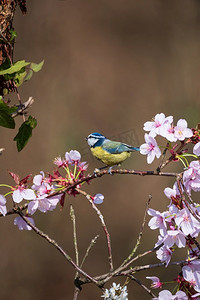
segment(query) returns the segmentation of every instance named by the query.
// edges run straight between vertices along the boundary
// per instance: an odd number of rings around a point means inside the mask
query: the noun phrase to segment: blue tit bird
[[[139,151],[139,147],[133,147],[129,145],[120,142],[112,141],[106,138],[106,137],[99,133],[91,133],[86,139],[89,146],[94,157],[101,161],[107,166],[111,167],[115,165],[119,165],[129,157],[130,157],[132,151]]]

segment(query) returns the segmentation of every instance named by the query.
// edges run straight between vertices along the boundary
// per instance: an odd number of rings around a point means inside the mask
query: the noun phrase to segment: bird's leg
[[[112,171],[111,173],[113,166],[111,166],[110,168],[109,166],[108,173],[108,174],[113,175],[115,174],[112,174]]]
[[[108,174],[113,175],[115,174],[111,172],[113,167],[115,166],[119,167],[117,166],[121,166],[121,164],[115,164],[117,165],[110,166],[108,170]]]

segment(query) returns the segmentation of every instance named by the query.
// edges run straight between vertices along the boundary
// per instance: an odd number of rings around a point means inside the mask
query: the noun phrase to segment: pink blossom
[[[179,201],[180,199],[180,194],[177,183],[176,181],[174,185],[173,184],[173,189],[172,189],[168,187],[164,189],[164,193],[166,196],[168,198],[175,201]]]
[[[36,199],[32,201],[29,202],[28,206],[28,210],[29,214],[33,215],[36,211],[37,209],[44,213],[48,212],[46,211],[51,211],[55,209],[57,205],[61,198],[61,195],[57,195],[53,196],[47,198],[48,194],[44,194],[42,195],[38,195]]]
[[[69,164],[72,164],[76,162],[77,164],[81,159],[81,155],[78,151],[74,150],[69,151],[71,152],[66,152],[65,155],[66,162]]]
[[[171,123],[173,122],[173,118],[172,116],[166,117],[165,116],[163,113],[159,113],[161,114],[156,114],[154,121],[149,121],[144,124],[144,128],[142,128],[146,131],[150,131],[149,135],[152,137],[156,137],[155,136],[160,134],[160,131],[162,127],[165,123]]]
[[[192,161],[189,166],[187,170],[183,172],[183,182],[186,189],[189,194],[191,194],[191,190],[198,191],[200,191],[200,162],[198,161]]]
[[[163,125],[160,129],[160,135],[166,138],[168,141],[172,142],[176,142],[177,140],[177,139],[174,134],[175,133],[174,126],[168,122],[164,124]]]
[[[14,191],[12,197],[13,197],[13,201],[16,203],[20,203],[23,199],[29,200],[33,200],[37,197],[36,196],[33,190],[31,189],[27,189],[21,185],[15,190]]]
[[[182,269],[183,276],[185,280],[189,282],[191,286],[196,290],[194,291],[200,292],[200,261],[198,260],[196,264],[194,264],[195,260],[194,262],[190,262],[187,266],[186,264]]]
[[[102,194],[99,193],[95,195],[94,198],[93,202],[96,204],[100,204],[103,203],[104,197]]]
[[[78,163],[79,171],[81,171],[82,172],[87,170],[88,166],[89,165],[85,162],[80,162]]]
[[[182,231],[186,236],[190,234],[191,235],[198,229],[200,229],[200,224],[185,207],[184,209],[180,210],[179,211],[176,216],[175,221],[175,222],[179,228],[181,228]]]
[[[170,248],[175,244],[180,248],[185,247],[186,243],[186,240],[184,235],[181,231],[177,230],[168,230],[166,235],[165,236],[163,241],[165,246],[169,247]]]
[[[152,230],[159,228],[160,232],[160,233],[163,237],[166,233],[167,226],[165,220],[165,213],[160,213],[160,212],[153,209],[148,209],[148,214],[151,216],[153,216],[149,222],[148,225]]]
[[[193,133],[191,129],[187,128],[187,121],[183,119],[181,119],[177,122],[177,126],[174,129],[174,137],[175,137],[179,140],[183,141],[186,138],[192,137],[193,135]]]
[[[174,300],[188,300],[188,296],[184,293],[186,292],[181,291],[177,291],[176,294],[171,298]]]
[[[166,263],[166,267],[167,267],[171,259],[172,254],[172,250],[167,246],[162,246],[161,248],[156,251],[157,258],[162,262],[165,262]]]
[[[64,160],[61,160],[63,159],[59,156],[60,157],[56,157],[53,162],[54,162],[55,166],[56,164],[58,168],[62,167],[64,164]]]
[[[200,156],[200,142],[199,142],[196,144],[195,145],[193,149],[193,153],[198,156]]]
[[[195,299],[193,300],[198,300],[200,297],[197,296],[200,296],[200,292],[198,293],[197,293],[191,296],[191,298]]]
[[[33,184],[32,189],[36,190],[37,191],[42,185],[44,181],[45,177],[43,170],[42,172],[41,170],[40,174],[34,176],[33,180]]]
[[[20,231],[21,230],[31,230],[32,228],[19,216],[15,218],[14,221],[14,225],[17,225]],[[31,224],[35,225],[33,218],[29,217],[26,217],[29,221]]]
[[[6,198],[2,195],[0,193],[0,213],[4,216],[5,216],[7,212],[6,203]]]
[[[188,298],[186,294],[184,293],[186,292],[181,291],[177,291],[175,295],[171,295],[173,294],[171,292],[167,290],[164,290],[160,292],[158,298],[153,298],[151,299],[158,300],[188,300]]]
[[[162,287],[162,283],[161,283],[159,278],[155,276],[149,277],[149,276],[145,278],[152,280],[151,288],[161,288]]]
[[[161,155],[161,152],[159,148],[155,139],[151,136],[147,134],[145,134],[145,139],[146,143],[142,144],[140,147],[140,153],[144,155],[147,155],[147,163],[150,164],[152,163],[155,157],[155,155],[158,159]]]

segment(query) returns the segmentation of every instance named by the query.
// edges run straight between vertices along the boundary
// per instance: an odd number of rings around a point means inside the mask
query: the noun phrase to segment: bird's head
[[[90,147],[94,147],[97,143],[100,144],[106,139],[105,136],[101,135],[103,134],[97,133],[91,133],[90,136],[89,134],[87,138],[86,136],[86,140],[88,144]]]

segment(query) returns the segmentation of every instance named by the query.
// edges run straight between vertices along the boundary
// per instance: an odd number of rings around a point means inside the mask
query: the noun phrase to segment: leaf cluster
[[[0,66],[0,76],[4,76],[4,80],[8,81],[13,80],[17,88],[18,87],[25,81],[25,82],[29,80],[30,80],[33,75],[34,72],[36,72],[40,71],[44,63],[44,60],[37,64],[35,63],[26,62],[25,60],[20,60],[12,64],[11,63],[9,59],[6,59],[4,63]],[[8,89],[4,89],[3,94],[5,95],[9,93]]]

